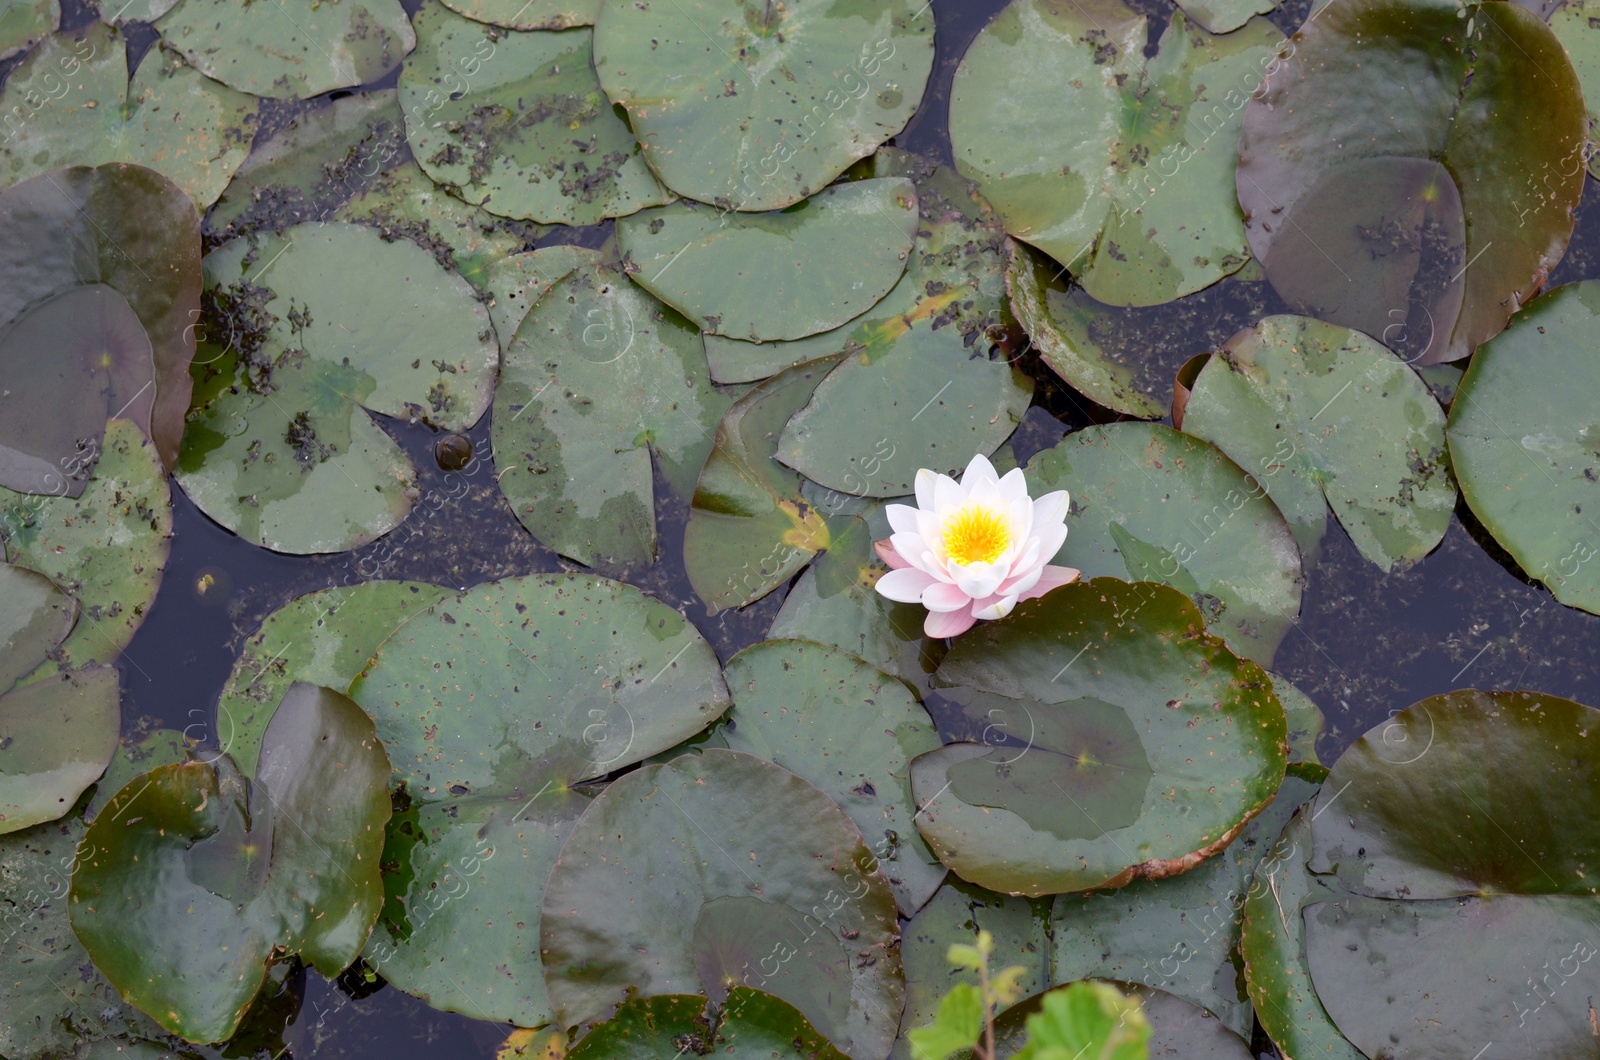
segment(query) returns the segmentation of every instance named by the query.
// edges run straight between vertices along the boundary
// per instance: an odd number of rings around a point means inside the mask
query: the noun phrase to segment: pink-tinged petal
[[[1028,500],[1028,494],[1024,471],[1019,467],[1010,471],[999,480],[1000,492],[1003,498],[1009,503],[1015,503]]]
[[[1039,554],[1039,543],[1037,538],[1029,541],[1026,548],[1008,567],[1008,576],[996,592],[1012,592],[1008,585],[1037,573],[1045,564]]]
[[[926,544],[918,535],[895,533],[889,538],[890,546],[908,561],[909,565],[934,576],[938,575],[938,568],[925,563],[922,558],[930,554]]]
[[[1068,528],[1061,524],[1056,524],[1039,531],[1037,538],[1039,545],[1039,556],[1042,562],[1050,562],[1058,554],[1068,535]]]
[[[968,491],[958,484],[948,476],[940,474],[934,482],[934,503],[931,507],[937,513],[942,515],[959,505],[966,497]]]
[[[886,538],[874,542],[874,549],[879,558],[892,569],[903,569],[911,566],[910,561],[898,553],[893,547],[890,540]]]
[[[1067,490],[1058,490],[1033,500],[1033,525],[1036,531],[1040,531],[1049,526],[1063,522],[1070,508],[1070,498]]]
[[[969,609],[953,612],[929,612],[924,621],[924,632],[926,636],[934,638],[945,638],[957,636],[971,627],[976,622]]]
[[[931,469],[922,468],[917,471],[914,482],[914,490],[918,508],[924,510],[931,510],[935,505],[935,483],[938,476]]]
[[[1009,614],[1020,598],[1015,594],[1007,595],[997,594],[984,600],[974,602],[972,609],[973,616],[980,620],[994,620],[1002,618]]]
[[[924,572],[909,568],[888,571],[878,579],[875,587],[878,593],[893,601],[905,603],[919,603],[923,593],[935,580]]]
[[[949,612],[968,607],[973,599],[954,585],[935,581],[923,590],[920,601],[928,610],[938,612]]]
[[[980,562],[965,565],[950,563],[947,568],[959,588],[969,596],[975,599],[981,599],[994,594],[1006,576],[1008,569],[991,564]]]
[[[885,509],[886,516],[893,531],[899,533],[920,533],[918,525],[918,510],[910,506],[901,504],[888,504]]]
[[[1047,565],[1043,570],[1039,579],[1033,587],[1019,595],[1019,600],[1028,600],[1043,596],[1053,589],[1076,581],[1081,572],[1075,568]]]
[[[917,566],[931,574],[938,580],[953,585],[955,580],[948,572],[944,561],[935,556],[931,551],[924,551],[918,561]]]
[[[1015,575],[1003,582],[996,590],[996,595],[1019,594],[1026,592],[1034,586],[1042,575],[1044,568],[1042,564],[1034,564],[1023,572]]]
[[[970,489],[979,481],[986,481],[997,485],[999,481],[998,474],[990,461],[983,454],[975,454],[967,466],[962,478],[962,483]]]

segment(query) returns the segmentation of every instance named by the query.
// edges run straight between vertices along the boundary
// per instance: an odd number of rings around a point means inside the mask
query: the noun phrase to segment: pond
[[[1184,0],[15,0],[0,10],[0,465],[0,1057],[1030,1057],[1591,1057],[1599,1054],[1594,867],[1600,852],[1600,562],[1600,428],[1590,396],[1600,381],[1600,229],[1585,92],[1600,99],[1600,17],[1580,0]]]

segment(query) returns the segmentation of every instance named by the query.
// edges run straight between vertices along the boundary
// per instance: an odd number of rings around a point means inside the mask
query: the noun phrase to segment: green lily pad
[[[909,760],[941,745],[930,717],[903,684],[850,654],[833,647],[796,640],[769,640],[742,650],[729,661],[724,673],[735,702],[723,727],[727,747],[771,760],[819,788],[844,809],[876,851],[902,915],[912,915],[928,901],[945,877],[945,869],[915,831]]]
[[[665,184],[684,196],[738,210],[763,211],[787,207],[813,194],[904,127],[920,102],[934,59],[934,17],[915,0],[896,0],[844,7],[801,4],[777,6],[748,0],[732,8],[712,0],[684,0],[669,5],[604,4],[595,23],[594,63],[607,96],[626,109],[651,166]]]
[[[506,217],[529,218],[543,223],[590,224],[670,201],[674,197],[653,176],[626,121],[613,111],[591,66],[592,30],[506,32],[458,14],[441,4],[427,4],[417,17],[418,49],[405,63],[398,87],[407,136],[418,163],[434,181],[469,202]]]
[[[632,772],[614,782],[591,804],[568,838],[545,889],[541,951],[557,1020],[567,1027],[608,1014],[635,989],[641,996],[699,992],[719,1003],[739,984],[769,992],[794,1005],[816,1030],[849,1056],[882,1060],[890,1051],[903,998],[894,897],[854,824],[827,796],[786,770],[743,752],[712,749]]]
[[[1325,717],[1320,708],[1311,698],[1281,675],[1271,674],[1271,678],[1275,693],[1284,709],[1288,725],[1289,762],[1306,764],[1321,765],[1316,745],[1325,728]]]
[[[1238,132],[1246,104],[1283,36],[1266,20],[1251,19],[1238,31],[1218,37],[1192,25],[1176,11],[1154,57],[1145,60],[1146,21],[1115,0],[1097,0],[1087,9],[1067,0],[1013,0],[972,42],[951,87],[950,136],[957,165],[995,205],[1011,234],[1032,244],[1068,268],[1091,296],[1111,305],[1156,305],[1199,290],[1242,267],[1249,257],[1233,184]]]
[[[113,419],[106,427],[104,448],[94,475],[79,498],[26,495],[0,489],[0,530],[8,562],[31,568],[51,579],[78,603],[77,625],[51,656],[55,664],[35,671],[32,678],[113,661],[141,624],[160,583],[171,544],[172,515],[169,485],[153,446],[131,422]]]
[[[78,603],[44,575],[22,566],[0,563],[0,693],[7,691],[22,677],[33,669],[68,636],[78,616]]]
[[[1024,746],[955,743],[921,756],[912,763],[912,785],[921,811],[916,825],[942,861],[963,878],[999,892],[1035,895],[1125,886],[1137,879],[1157,879],[1189,871],[1223,850],[1270,801],[1284,777],[1286,722],[1266,675],[1205,631],[1199,610],[1181,594],[1164,586],[1099,578],[1066,586],[1019,606],[1005,621],[984,624],[958,641],[935,674],[936,685],[970,714],[1022,709],[1031,721]]]
[[[347,0],[332,4],[311,0],[285,0],[240,6],[228,0],[182,0],[156,23],[163,40],[183,53],[196,68],[209,77],[253,95],[299,100],[377,80],[395,68],[418,42],[400,0]]]
[[[839,361],[834,356],[792,368],[752,389],[735,403],[718,425],[712,450],[699,474],[684,539],[684,564],[692,587],[711,613],[754,602],[790,578],[831,541],[829,521],[802,497],[803,478],[772,459],[782,427],[809,399],[824,375]]]
[[[1192,386],[1182,418],[1183,431],[1211,442],[1249,472],[1252,486],[1260,484],[1289,521],[1303,555],[1315,556],[1325,529],[1329,507],[1363,555],[1386,571],[1418,561],[1441,541],[1455,509],[1456,491],[1445,455],[1445,415],[1423,381],[1392,352],[1361,333],[1305,317],[1271,316],[1237,335],[1201,369]]]
[[[192,388],[189,366],[195,350],[200,291],[199,220],[194,204],[182,190],[155,171],[134,165],[110,164],[96,168],[78,167],[47,173],[0,192],[0,322],[15,321],[25,310],[68,288],[84,284],[105,284],[124,297],[149,336],[155,367],[155,396],[149,423],[162,464],[169,468],[177,459]]]
[[[1277,0],[1186,0],[1181,6],[1186,14],[1204,29],[1214,34],[1224,34],[1244,26],[1253,15],[1265,15],[1278,8]]]
[[[305,553],[345,550],[382,535],[403,520],[416,496],[415,471],[405,454],[371,418],[370,412],[422,419],[443,430],[462,430],[477,422],[489,404],[499,352],[488,314],[464,279],[440,268],[425,251],[407,242],[387,243],[371,229],[346,224],[298,225],[280,236],[233,241],[205,257],[207,300],[235,324],[235,346],[204,369],[176,474],[188,494],[210,517],[246,539],[279,552]]]
[[[1275,68],[1244,114],[1236,182],[1251,248],[1273,286],[1296,311],[1376,336],[1413,364],[1460,359],[1505,327],[1507,320],[1538,291],[1566,247],[1584,178],[1582,158],[1587,122],[1580,82],[1559,41],[1538,16],[1516,4],[1493,0],[1471,9],[1469,22],[1455,0],[1360,0],[1330,4],[1295,37],[1291,54]]]
[[[350,700],[330,690],[300,683],[290,688],[266,735],[256,781],[247,781],[227,758],[160,767],[124,787],[91,823],[83,843],[92,850],[71,880],[71,925],[94,961],[128,999],[171,1032],[192,1041],[218,1041],[230,1037],[263,981],[276,948],[301,956],[326,976],[335,976],[359,955],[382,900],[377,864],[390,807],[384,786],[390,764],[368,718]]]
[[[1209,626],[1233,651],[1266,666],[1299,612],[1301,560],[1291,529],[1262,486],[1212,445],[1161,425],[1125,422],[1075,432],[1052,449],[1037,454],[1026,467],[1034,491],[1070,490],[1069,535],[1055,562],[1082,570],[1084,578],[1102,576],[1165,582],[1188,594],[1201,609]]]
[[[709,1006],[705,996],[669,994],[627,999],[610,1019],[593,1027],[564,1055],[570,1060],[644,1060],[714,1053],[735,1060],[768,1060],[791,1056],[814,1060],[848,1060],[810,1025],[796,1008],[780,998],[743,986],[734,986],[725,1006]]]
[[[617,222],[617,235],[634,280],[710,332],[754,341],[791,340],[834,329],[872,307],[900,281],[917,232],[919,219],[915,189],[907,178],[857,180],[828,187],[786,210],[741,216],[686,202],[649,210]]]
[[[1584,153],[1590,173],[1600,179],[1600,163],[1595,156],[1595,126],[1600,117],[1600,25],[1593,24],[1595,8],[1584,0],[1565,0],[1546,20],[1552,32],[1565,49],[1583,87],[1586,102],[1592,99],[1597,103],[1588,103],[1589,138]]]
[[[730,404],[710,386],[698,330],[610,267],[583,267],[552,287],[527,315],[508,346],[495,396],[492,436],[499,483],[520,522],[545,545],[588,566],[622,567],[653,562],[656,545],[651,454],[660,462],[663,476],[679,496],[687,496],[713,444],[712,428]]]
[[[131,22],[153,22],[169,11],[179,0],[91,0],[103,23],[121,25]]]
[[[12,72],[0,94],[0,113],[32,113],[13,140],[0,145],[0,180],[8,185],[64,166],[127,162],[152,168],[182,188],[202,211],[216,200],[250,149],[259,101],[207,78],[173,54],[158,47],[146,51],[129,81],[125,41],[117,29],[95,22],[76,35],[54,35]],[[48,99],[43,109],[32,108],[33,99]]]
[[[40,680],[0,697],[0,832],[13,832],[66,815],[84,790],[102,774],[116,749],[120,718],[120,679],[117,669],[103,665]]]
[[[1541,580],[1562,603],[1600,614],[1600,570],[1595,519],[1583,509],[1600,501],[1600,422],[1586,396],[1592,383],[1600,383],[1589,338],[1600,314],[1600,283],[1588,281],[1564,286],[1539,298],[1473,358],[1452,404],[1448,427],[1450,457],[1464,497],[1476,516],[1528,575]]]
[[[1136,1003],[1148,1026],[1148,1044],[1133,1056],[1182,1057],[1186,1060],[1251,1060],[1252,1054],[1244,1041],[1211,1013],[1178,995],[1139,983],[1113,981],[1110,985]],[[1043,1007],[1044,993],[1025,999],[1000,1014],[995,1021],[995,1053],[997,1060],[1017,1055],[1038,1056],[1049,1055],[1039,1052],[1019,1053],[1026,1039],[1028,1017],[1037,1015]],[[1063,1038],[1070,1044],[1062,1048],[1068,1056],[1089,1046],[1076,1046],[1082,1038]],[[1079,1035],[1090,1034],[1088,1026],[1074,1027]],[[1063,1036],[1058,1033],[1049,1038],[1052,1044]],[[1066,988],[1059,987],[1045,993],[1056,993]],[[1113,1058],[1122,1057],[1121,1051],[1111,1054]],[[1089,1045],[1099,1039],[1090,1037]]]
[[[459,13],[475,20],[518,30],[541,29],[564,29],[576,26],[592,25],[600,7],[600,0],[445,0],[446,6]]]
[[[93,793],[83,807],[83,820],[90,823],[119,791],[135,778],[162,766],[179,764],[194,757],[205,763],[220,757],[221,752],[197,750],[196,745],[199,741],[186,735],[194,725],[182,731],[163,728],[131,733],[122,739],[105,770],[95,785]]]
[[[268,615],[255,635],[246,641],[217,703],[217,741],[244,774],[254,776],[262,738],[285,691],[297,680],[340,690],[348,689],[383,642],[394,632],[452,593],[446,588],[421,582],[375,580],[348,586],[336,586],[300,596]]]
[[[478,276],[477,281],[492,297],[488,309],[503,351],[509,346],[522,321],[550,288],[579,268],[598,266],[603,258],[599,252],[574,245],[556,244],[491,260]]]
[[[61,14],[58,0],[14,0],[0,14],[0,61],[25,51],[58,28]]]

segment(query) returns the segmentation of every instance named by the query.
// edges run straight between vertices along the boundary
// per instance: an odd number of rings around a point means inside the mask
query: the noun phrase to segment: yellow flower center
[[[964,565],[976,562],[994,562],[1011,543],[1010,529],[1005,515],[989,508],[973,505],[961,508],[945,522],[943,533],[946,555],[950,561]]]

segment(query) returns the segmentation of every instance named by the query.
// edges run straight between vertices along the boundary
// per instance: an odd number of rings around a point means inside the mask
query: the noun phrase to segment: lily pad
[[[51,579],[77,602],[79,617],[72,631],[51,656],[56,665],[33,672],[35,678],[115,660],[141,624],[160,584],[171,544],[172,516],[169,484],[153,447],[134,425],[124,420],[112,420],[106,427],[104,449],[93,477],[79,498],[26,495],[0,489],[0,536],[4,541],[7,561],[31,568]]]
[[[772,459],[783,424],[809,400],[818,383],[839,360],[835,356],[792,368],[752,389],[728,411],[717,428],[714,445],[696,484],[684,540],[684,564],[692,587],[711,613],[752,603],[786,581],[831,542],[829,521],[802,497],[804,478]]]
[[[1445,455],[1445,415],[1421,378],[1388,349],[1359,332],[1305,317],[1271,316],[1237,335],[1201,369],[1186,400],[1182,430],[1213,443],[1249,473],[1252,487],[1259,483],[1288,520],[1304,556],[1315,556],[1325,529],[1329,506],[1362,554],[1385,571],[1414,564],[1440,543],[1454,511],[1456,491]]]
[[[452,593],[446,588],[421,582],[375,580],[348,586],[336,586],[300,596],[267,616],[257,633],[246,641],[217,704],[217,740],[244,774],[254,776],[262,737],[285,691],[298,680],[339,690],[347,690],[381,645],[391,634]]]
[[[124,25],[130,22],[153,22],[169,11],[180,0],[93,0],[93,5],[99,13],[100,19],[107,24]]]
[[[91,849],[71,881],[71,926],[98,967],[126,997],[169,1031],[193,1041],[219,1041],[231,1035],[257,992],[276,948],[298,954],[327,977],[337,975],[359,954],[382,900],[377,863],[390,807],[384,787],[390,764],[369,720],[350,700],[330,690],[302,684],[291,687],[266,734],[256,781],[247,781],[224,755],[213,765],[194,762],[160,767],[124,787],[91,823],[83,844]]]
[[[497,214],[549,223],[590,224],[670,201],[673,197],[652,174],[626,121],[612,110],[591,65],[592,30],[506,32],[460,15],[440,4],[427,4],[417,17],[418,49],[405,63],[398,87],[407,136],[418,162],[431,178],[460,197]]]
[[[446,6],[472,19],[517,30],[542,29],[562,29],[593,24],[600,7],[600,0],[445,0]]]
[[[648,210],[617,222],[617,235],[634,280],[710,332],[754,341],[793,340],[835,328],[871,308],[900,281],[920,223],[915,189],[908,178],[858,180],[830,186],[786,210],[742,216],[687,202]]]
[[[1116,0],[1096,0],[1087,8],[1068,0],[1013,0],[975,39],[958,68],[951,90],[949,131],[957,165],[992,201],[1012,235],[1031,243],[1068,268],[1092,297],[1112,305],[1155,305],[1195,292],[1240,269],[1249,257],[1233,185],[1238,132],[1247,100],[1283,38],[1265,19],[1251,19],[1236,32],[1214,37],[1175,12],[1154,57],[1145,60],[1146,21]]]
[[[1453,401],[1448,426],[1450,457],[1469,508],[1528,575],[1541,580],[1561,603],[1600,613],[1600,539],[1593,516],[1583,509],[1600,502],[1600,425],[1586,396],[1600,381],[1589,336],[1600,317],[1600,282],[1586,281],[1561,287],[1539,298],[1473,358]]]
[[[1584,153],[1590,173],[1600,179],[1600,162],[1596,158],[1595,126],[1600,117],[1600,26],[1593,23],[1596,7],[1583,0],[1565,0],[1546,19],[1550,29],[1564,47],[1584,90],[1589,128],[1588,139]]]
[[[1301,594],[1301,561],[1292,531],[1261,485],[1212,445],[1161,425],[1125,422],[1078,431],[1028,462],[1029,481],[1037,492],[1068,488],[1072,499],[1068,538],[1054,562],[1080,569],[1085,578],[1103,576],[1164,582],[1186,593],[1200,607],[1209,627],[1237,653],[1266,666],[1298,614]]]
[[[519,520],[546,546],[585,565],[619,567],[652,562],[656,546],[652,454],[676,494],[687,497],[713,443],[712,427],[729,405],[710,385],[698,331],[690,323],[609,267],[582,267],[551,288],[526,317],[508,346],[495,396],[492,436],[499,483]]]
[[[849,815],[875,850],[902,914],[912,915],[927,902],[944,878],[945,869],[915,831],[909,760],[941,746],[931,718],[902,683],[838,648],[795,640],[768,640],[742,650],[729,661],[724,673],[735,702],[722,729],[729,748],[759,756],[786,768],[826,793]]]
[[[1228,33],[1245,25],[1253,15],[1265,15],[1278,8],[1277,0],[1186,0],[1181,6],[1186,14],[1204,29],[1214,34]]]
[[[934,17],[915,0],[883,0],[845,7],[808,3],[777,5],[745,0],[734,7],[711,0],[684,0],[669,5],[604,4],[595,23],[594,63],[607,96],[626,109],[652,168],[670,188],[685,196],[739,210],[762,211],[787,207],[813,194],[903,128],[919,104],[934,60]]]
[[[61,14],[58,0],[14,0],[0,15],[0,61],[27,49],[58,28]]]
[[[1178,995],[1139,983],[1113,981],[1110,985],[1136,1003],[1149,1026],[1148,1044],[1136,1055],[1154,1057],[1182,1057],[1186,1060],[1250,1060],[1252,1054],[1247,1044],[1211,1013]],[[1027,1019],[1041,1011],[1045,994],[1039,994],[1025,999],[1000,1014],[995,1021],[995,1055],[998,1060],[1016,1055],[1026,1040]],[[1072,1049],[1062,1048],[1069,1056]]]
[[[1288,725],[1289,762],[1321,765],[1317,750],[1317,743],[1324,730],[1326,718],[1320,708],[1311,698],[1281,675],[1271,675],[1275,693],[1284,709]]]
[[[817,1033],[796,1008],[780,998],[743,986],[734,986],[725,1006],[708,1006],[707,998],[695,995],[662,995],[627,999],[610,1019],[593,1027],[564,1055],[570,1060],[644,1060],[710,1053],[736,1060],[760,1060],[792,1056],[813,1060],[848,1060]]]
[[[1007,621],[984,624],[958,641],[935,674],[936,685],[970,714],[998,707],[1028,713],[1031,734],[1024,746],[955,743],[921,756],[912,763],[912,784],[921,812],[916,825],[943,862],[964,879],[1003,893],[1036,895],[1124,886],[1140,878],[1158,879],[1189,871],[1224,849],[1271,800],[1285,774],[1285,717],[1265,674],[1205,631],[1199,610],[1180,593],[1166,586],[1098,578],[1058,588],[1044,597],[1019,604]]]
[[[0,693],[4,693],[36,666],[69,635],[78,615],[77,603],[44,575],[22,566],[0,563]]]
[[[12,72],[0,94],[0,113],[32,113],[26,124],[0,147],[0,181],[10,184],[66,166],[126,162],[149,166],[179,186],[202,211],[216,200],[249,151],[259,102],[211,80],[159,46],[145,52],[130,82],[124,38],[117,29],[95,22],[76,35],[54,35]],[[33,108],[36,99],[48,99],[48,106]]]
[[[858,1060],[883,1060],[894,1039],[903,996],[894,899],[854,824],[826,795],[782,768],[743,752],[713,749],[635,771],[612,783],[590,806],[565,843],[545,891],[541,952],[558,1021],[567,1026],[606,1015],[635,989],[642,996],[697,991],[720,1003],[734,986],[751,986],[785,999],[837,1048]]]
[[[443,430],[462,430],[477,422],[489,404],[499,352],[488,316],[469,285],[409,242],[388,243],[370,229],[344,224],[298,225],[280,236],[233,241],[205,257],[207,297],[216,312],[244,322],[229,353],[206,366],[176,473],[188,494],[210,517],[247,540],[281,552],[308,553],[345,550],[388,532],[406,516],[416,495],[415,472],[405,454],[372,419],[369,412],[422,419]]]
[[[12,832],[61,817],[71,810],[80,794],[102,774],[116,749],[120,717],[120,676],[114,667],[100,666],[48,678],[0,696],[0,806],[0,832]]]
[[[183,53],[196,68],[209,77],[253,95],[299,100],[377,80],[395,68],[418,42],[400,0],[346,0],[332,4],[311,0],[285,0],[241,6],[229,0],[182,0],[156,23],[163,40]]]
[[[152,347],[155,369],[155,398],[149,421],[161,462],[168,468],[176,461],[192,389],[189,367],[195,348],[200,294],[199,219],[193,203],[183,191],[155,171],[134,165],[110,164],[95,168],[75,167],[39,176],[0,192],[0,323],[17,319],[26,309],[68,288],[84,284],[105,284],[120,293],[143,325]]]
[[[1379,337],[1413,364],[1457,360],[1502,329],[1515,311],[1538,291],[1566,247],[1582,185],[1587,120],[1579,80],[1559,41],[1539,17],[1517,4],[1491,0],[1462,20],[1456,0],[1357,0],[1329,5],[1306,25],[1245,110],[1236,183],[1250,244],[1274,288],[1296,311]]]
[[[493,298],[488,304],[489,312],[503,351],[509,346],[522,321],[550,288],[580,267],[600,265],[602,258],[599,252],[575,245],[555,244],[524,253],[517,253],[489,261],[476,280]]]

